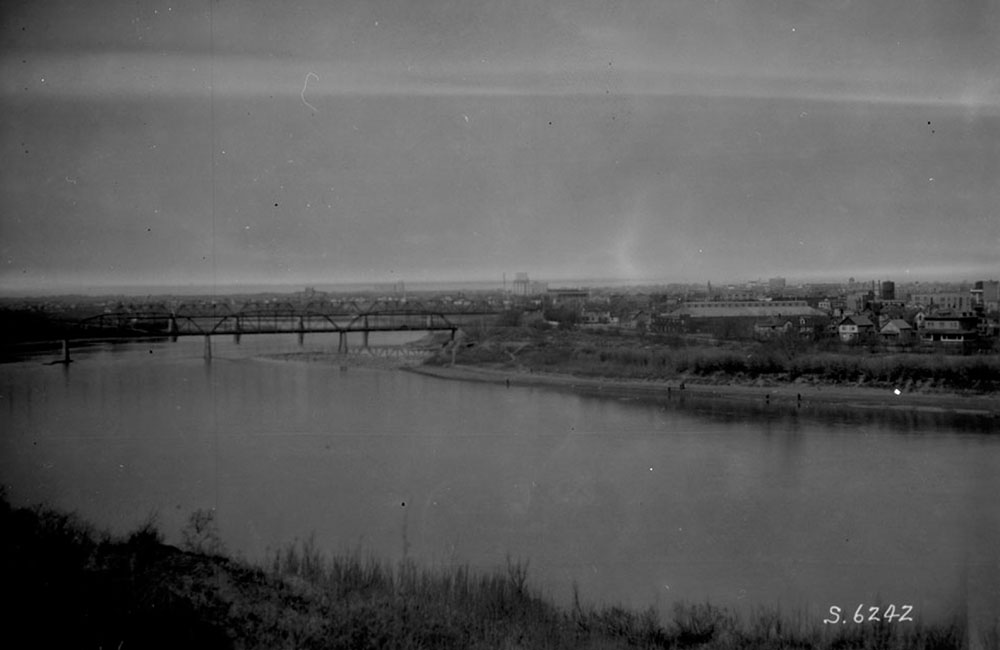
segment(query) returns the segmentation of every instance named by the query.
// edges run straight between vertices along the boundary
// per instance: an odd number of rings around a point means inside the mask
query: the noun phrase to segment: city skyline
[[[77,296],[88,298],[152,298],[178,296],[195,296],[216,299],[255,295],[289,295],[314,293],[318,296],[380,293],[397,296],[454,293],[459,295],[481,293],[518,295],[518,289],[510,276],[496,280],[416,282],[398,280],[394,282],[314,283],[310,285],[291,284],[183,285],[104,285],[67,289],[57,286],[41,290],[13,290],[0,294],[0,299],[16,300],[55,299]],[[820,291],[827,297],[872,291],[878,292],[886,281],[897,291],[919,289],[933,293],[941,291],[970,291],[978,282],[996,282],[996,278],[952,281],[938,279],[897,281],[891,278],[860,277],[817,279],[810,281],[794,278],[777,277],[722,281],[686,282],[653,279],[627,280],[592,278],[529,278],[529,296],[550,291],[583,289],[605,293],[619,291],[629,293],[634,290],[675,291],[680,287],[717,295],[730,291],[757,291],[761,297],[778,295],[799,296],[804,291]],[[782,280],[782,286],[776,289],[769,286],[771,280]]]
[[[359,2],[298,4],[174,2],[23,3],[3,10],[0,90],[5,168],[0,174],[0,293],[94,291],[110,287],[489,281],[520,271],[555,281],[600,277],[639,282],[728,282],[735,278],[784,276],[801,282],[853,278],[972,281],[1000,273],[1000,79],[1000,10],[995,2],[928,2],[609,3]]]

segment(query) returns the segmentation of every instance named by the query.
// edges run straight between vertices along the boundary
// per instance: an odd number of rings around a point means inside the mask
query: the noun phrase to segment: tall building
[[[880,299],[884,301],[889,300],[895,300],[895,283],[892,281],[884,281],[880,283]]]
[[[1000,310],[1000,281],[994,280],[988,281],[977,281],[971,290],[973,306],[990,313]]]
[[[530,282],[528,273],[524,272],[519,272],[515,274],[514,287],[514,294],[524,296],[528,295]]]

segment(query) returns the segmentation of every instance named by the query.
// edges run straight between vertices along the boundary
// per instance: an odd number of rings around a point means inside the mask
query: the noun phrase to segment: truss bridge
[[[343,302],[329,301],[298,304],[283,302],[251,302],[240,305],[205,301],[197,303],[167,305],[162,303],[122,305],[117,309],[69,323],[63,343],[63,361],[69,363],[69,348],[72,341],[97,340],[123,340],[155,337],[176,340],[180,337],[202,336],[205,340],[206,359],[211,357],[211,336],[232,336],[237,343],[243,335],[297,333],[301,345],[308,333],[338,333],[338,352],[348,352],[348,333],[362,334],[362,347],[367,349],[370,332],[420,331],[425,332],[449,332],[452,340],[460,328],[491,321],[500,311],[487,305],[465,304],[456,306],[434,301],[424,302],[408,301]]]

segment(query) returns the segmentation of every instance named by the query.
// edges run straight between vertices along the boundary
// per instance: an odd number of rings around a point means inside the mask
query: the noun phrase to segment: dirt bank
[[[345,354],[315,351],[309,352],[296,352],[259,355],[256,359],[273,361],[320,363],[348,368],[356,367],[386,369],[396,369],[416,366],[423,363],[429,353],[422,350],[409,350],[401,348],[397,350],[391,350],[387,348],[382,350],[352,352]]]

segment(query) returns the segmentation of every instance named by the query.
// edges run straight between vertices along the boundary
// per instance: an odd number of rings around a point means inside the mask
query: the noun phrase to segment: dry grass
[[[293,543],[272,554],[262,566],[221,556],[211,517],[204,512],[194,515],[185,540],[212,552],[184,551],[164,545],[152,519],[121,539],[99,532],[74,516],[42,508],[12,508],[5,499],[0,507],[0,523],[5,531],[5,584],[14,601],[9,605],[8,634],[42,647],[249,648],[700,648],[738,649],[845,648],[900,650],[959,648],[966,642],[959,623],[933,626],[872,625],[832,631],[798,617],[765,610],[745,619],[709,604],[677,604],[672,621],[665,624],[652,609],[638,612],[616,607],[583,606],[577,596],[570,607],[560,607],[540,596],[530,585],[527,564],[511,560],[494,572],[475,572],[464,566],[429,569],[408,560],[392,563],[354,553],[327,556],[310,540]]]

